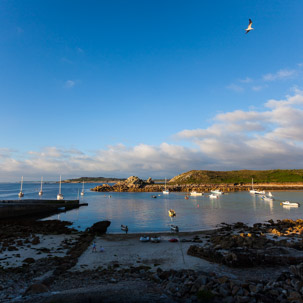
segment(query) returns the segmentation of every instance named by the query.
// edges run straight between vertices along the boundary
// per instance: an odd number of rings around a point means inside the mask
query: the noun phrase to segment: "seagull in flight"
[[[246,35],[249,31],[253,30],[252,25],[252,21],[253,20],[249,19],[249,24],[246,30]]]

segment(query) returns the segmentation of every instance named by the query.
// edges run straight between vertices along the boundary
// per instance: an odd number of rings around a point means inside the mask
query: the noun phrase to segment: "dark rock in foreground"
[[[92,227],[87,229],[88,232],[93,234],[100,235],[106,233],[108,227],[110,226],[111,222],[109,221],[99,221],[101,222],[96,222]]]

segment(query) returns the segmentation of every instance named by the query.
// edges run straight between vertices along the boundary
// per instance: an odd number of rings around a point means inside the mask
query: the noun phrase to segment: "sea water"
[[[108,233],[121,233],[121,224],[129,226],[129,233],[170,231],[170,224],[178,225],[181,231],[188,231],[212,229],[222,222],[233,223],[240,221],[250,225],[258,222],[263,223],[271,219],[275,220],[288,218],[293,219],[303,218],[303,205],[297,208],[283,207],[280,203],[285,200],[302,203],[303,199],[303,191],[272,191],[275,200],[271,202],[262,200],[261,196],[248,194],[250,192],[238,192],[221,195],[216,199],[210,199],[208,193],[201,197],[190,197],[186,201],[184,193],[171,193],[167,196],[160,193],[144,193],[112,192],[107,193],[89,191],[98,184],[85,184],[85,195],[80,197],[80,202],[89,205],[53,216],[44,219],[55,219],[71,221],[76,229],[83,230],[98,221],[105,220],[111,221]],[[20,199],[55,199],[59,189],[58,183],[49,183],[43,184],[43,196],[39,198],[40,183],[25,183],[23,185],[24,198]],[[18,199],[18,193],[20,189],[20,183],[0,183],[0,200],[9,200]],[[77,199],[79,193],[82,189],[82,184],[68,184],[62,183],[62,193],[65,199]],[[168,214],[168,209],[175,209],[176,217],[170,218]],[[158,198],[151,198],[154,194]]]

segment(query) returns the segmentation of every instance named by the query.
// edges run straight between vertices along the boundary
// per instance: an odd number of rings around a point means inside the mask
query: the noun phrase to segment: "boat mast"
[[[23,177],[22,175],[21,182],[21,187],[20,192],[22,192],[23,181]]]
[[[61,195],[61,176],[60,174],[60,178],[59,189],[59,195]]]
[[[253,177],[252,179],[252,191],[253,189]]]
[[[43,181],[43,177],[41,177],[41,190],[40,190],[42,193],[42,187]]]

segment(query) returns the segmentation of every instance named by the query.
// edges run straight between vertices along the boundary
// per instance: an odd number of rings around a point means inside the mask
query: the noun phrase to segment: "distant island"
[[[124,178],[114,178],[108,177],[110,178],[102,177],[79,177],[81,178],[69,179],[63,180],[62,183],[82,183],[84,180],[84,183],[115,183],[120,181],[124,181],[126,179]]]
[[[176,176],[167,182],[166,186],[169,191],[174,192],[184,192],[188,193],[192,191],[205,192],[209,192],[214,189],[219,189],[224,192],[243,191],[249,191],[252,187],[252,178],[253,180],[254,188],[261,190],[274,190],[303,189],[303,169],[295,169],[293,170],[266,170],[262,171],[254,170],[220,171],[193,170]],[[113,191],[120,192],[162,192],[164,188],[164,182],[156,182],[150,178],[143,180],[135,176],[128,177],[128,179],[116,182],[113,186],[107,184],[99,185],[91,189],[92,191],[107,192]]]

